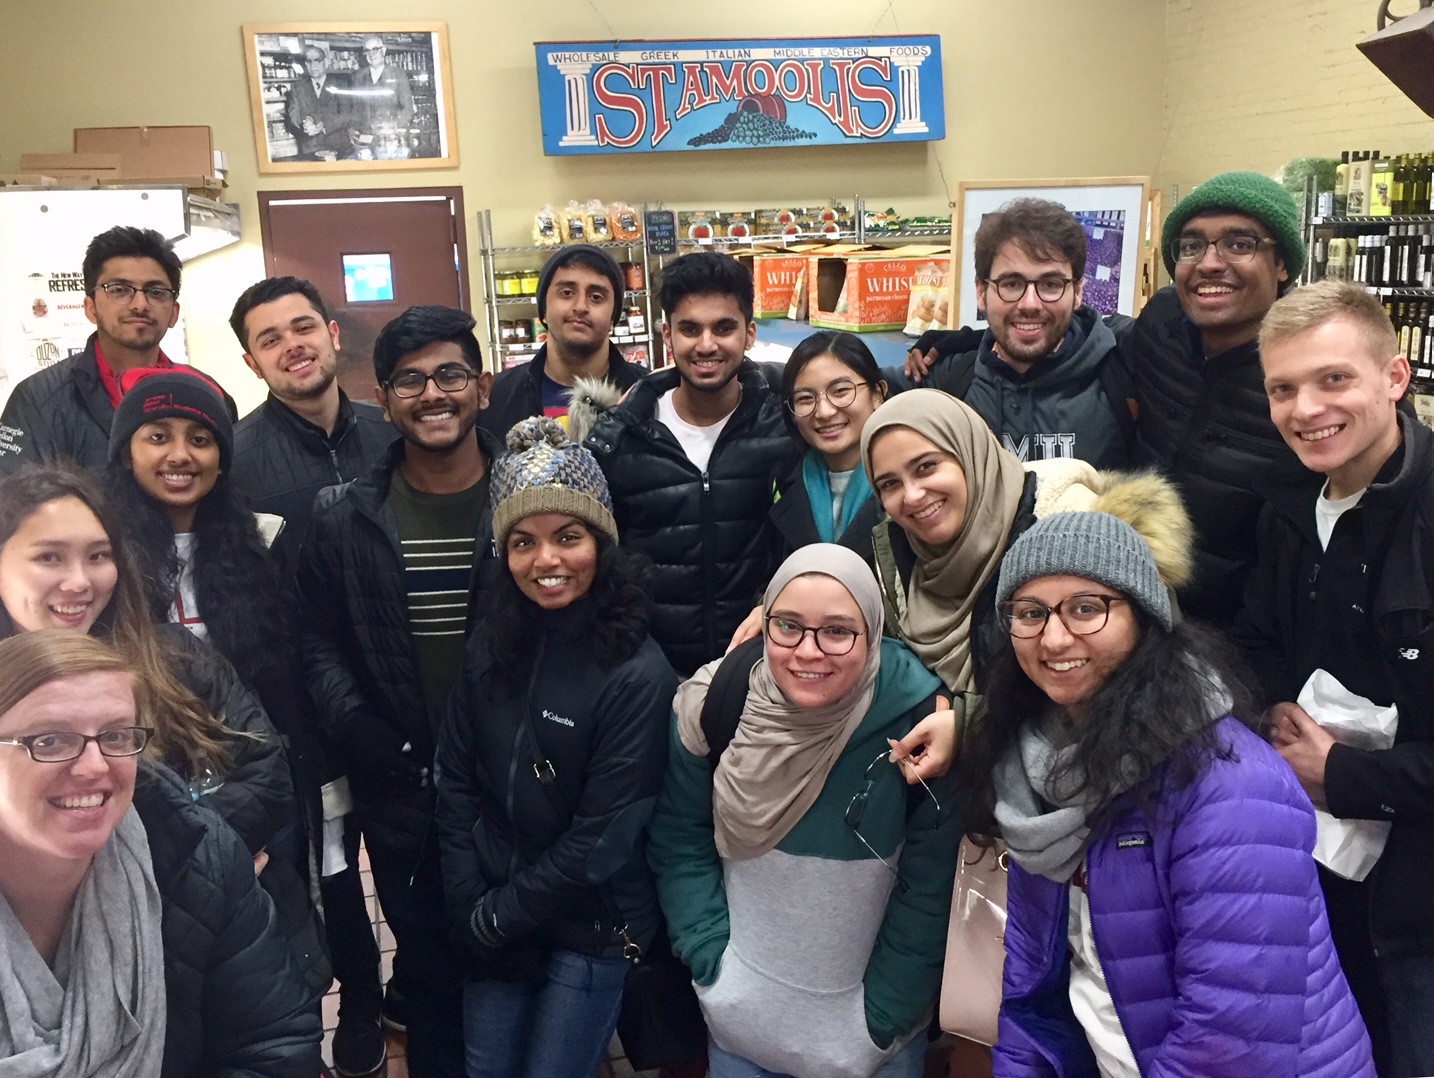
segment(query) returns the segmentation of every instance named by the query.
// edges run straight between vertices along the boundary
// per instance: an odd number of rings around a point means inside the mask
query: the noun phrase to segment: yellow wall
[[[244,409],[259,400],[262,387],[242,365],[225,317],[239,290],[263,275],[256,190],[461,183],[466,193],[470,267],[477,265],[474,211],[493,207],[500,241],[522,243],[536,206],[577,196],[735,208],[863,196],[906,212],[947,212],[948,183],[964,178],[1024,178],[1150,174],[1157,165],[1162,119],[1163,7],[1153,0],[1083,0],[1075,6],[1050,0],[736,0],[708,4],[663,0],[432,0],[423,6],[363,0],[249,0],[239,3],[156,0],[142,8],[116,9],[113,0],[0,1],[8,62],[0,76],[0,172],[13,170],[20,152],[67,151],[76,125],[208,124],[231,163],[229,199],[239,204],[245,221],[244,243],[193,262],[187,270],[183,298],[193,359],[223,380]],[[545,158],[540,147],[533,41],[625,38],[860,35],[869,33],[939,33],[944,53],[948,138],[937,144],[635,155],[627,157]],[[448,22],[462,168],[453,171],[336,174],[319,177],[258,177],[239,24],[245,22],[390,20],[404,16]]]

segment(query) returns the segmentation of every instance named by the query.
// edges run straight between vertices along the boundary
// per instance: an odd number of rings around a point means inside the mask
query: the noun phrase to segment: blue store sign
[[[883,142],[936,141],[946,136],[939,36],[541,43],[536,48],[544,152],[550,156],[690,150],[765,148],[793,145],[855,145]]]

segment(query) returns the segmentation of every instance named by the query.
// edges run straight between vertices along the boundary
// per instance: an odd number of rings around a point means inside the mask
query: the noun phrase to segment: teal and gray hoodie
[[[887,738],[899,738],[933,710],[940,683],[902,643],[886,638],[872,705],[836,763],[815,803],[773,850],[748,860],[723,860],[714,844],[711,769],[703,747],[684,744],[673,721],[666,781],[650,826],[649,855],[675,952],[690,966],[712,1038],[720,1047],[775,1072],[802,1078],[866,1078],[926,1027],[940,982],[961,823],[954,817],[954,788],[950,778],[931,785],[941,811],[919,785],[909,788],[897,767],[886,762],[867,770],[888,749]],[[846,821],[848,807],[866,785],[870,783],[858,836]],[[883,857],[880,861],[862,844],[862,837]]]

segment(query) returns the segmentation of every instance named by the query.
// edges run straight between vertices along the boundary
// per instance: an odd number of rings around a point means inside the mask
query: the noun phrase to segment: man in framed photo
[[[379,35],[369,35],[363,42],[363,67],[353,75],[350,89],[357,112],[357,131],[353,140],[360,157],[389,158],[406,158],[412,154],[411,130],[415,112],[415,103],[409,79],[404,71],[388,60],[386,46]]]
[[[353,98],[342,78],[333,74],[333,58],[329,45],[321,39],[309,39],[304,46],[303,63],[305,74],[290,84],[284,109],[285,127],[295,135],[299,154],[306,158],[335,158],[351,150],[355,132]]]

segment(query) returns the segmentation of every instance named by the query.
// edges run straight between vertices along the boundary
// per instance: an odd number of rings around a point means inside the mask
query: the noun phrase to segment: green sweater
[[[867,782],[867,769],[887,748],[887,738],[899,738],[933,710],[940,684],[902,643],[886,638],[873,703],[834,767],[814,805],[771,852],[749,860],[723,861],[713,838],[711,769],[707,759],[688,752],[672,726],[666,782],[650,827],[649,852],[674,949],[692,970],[713,1036],[719,1045],[779,1074],[865,1077],[923,1028],[939,987],[961,825],[952,812],[957,797],[951,777],[932,784],[941,812],[920,786],[908,787],[898,767],[883,763],[871,771],[871,787],[860,821],[860,835],[898,871],[905,891],[845,821],[848,807]]]

